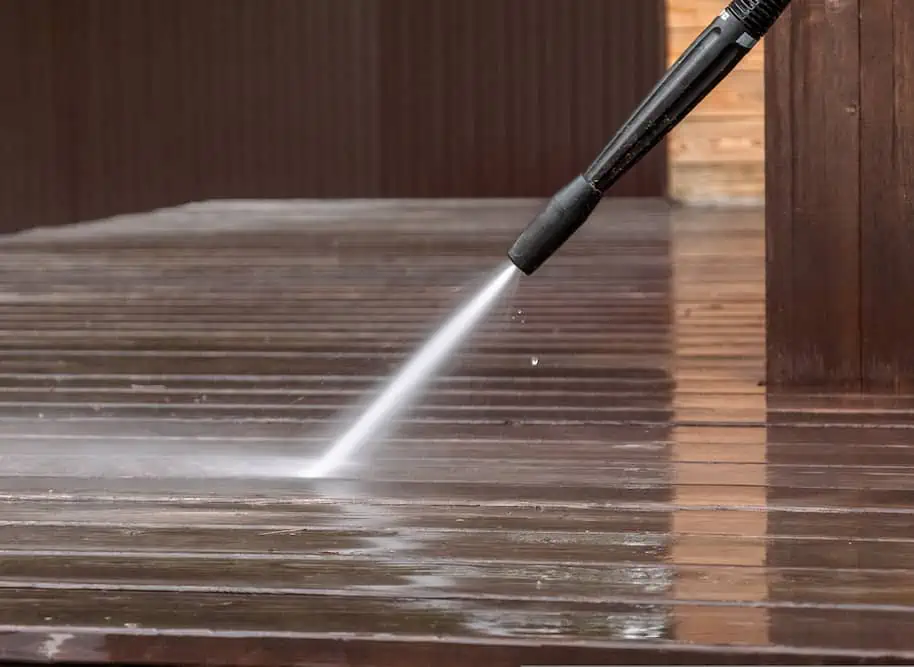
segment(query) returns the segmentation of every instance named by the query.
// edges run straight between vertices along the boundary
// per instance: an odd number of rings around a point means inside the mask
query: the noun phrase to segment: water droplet
[[[537,366],[539,362],[539,358],[534,356],[534,357],[531,358],[531,365],[533,366]]]

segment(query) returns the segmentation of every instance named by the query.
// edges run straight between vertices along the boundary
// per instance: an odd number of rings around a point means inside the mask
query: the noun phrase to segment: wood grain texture
[[[792,234],[794,213],[794,127],[793,123],[794,95],[794,29],[793,6],[791,3],[767,36],[766,67],[766,195],[765,218],[766,240],[766,380],[771,386],[784,386],[793,380],[793,315],[795,311],[795,297],[793,288],[794,262]]]
[[[65,228],[39,230],[0,241],[0,630],[0,660],[166,665],[485,665],[650,663],[719,664],[903,663],[914,659],[910,496],[914,486],[914,397],[817,394],[766,396],[764,386],[764,243],[760,212],[672,212],[662,203],[605,201],[587,226],[534,277],[519,281],[428,392],[338,478],[317,483],[294,477],[343,427],[364,399],[495,266],[539,201],[211,203]]]
[[[51,55],[56,48],[50,4],[40,2],[7,2],[0,10],[0,78],[4,91],[0,114],[0,228],[9,231],[33,224],[48,224],[60,218],[68,208],[68,184],[63,176],[66,172],[60,160],[61,151],[59,129],[55,123],[55,106],[58,101]]]
[[[467,0],[460,2],[413,0],[200,0],[188,3],[181,0],[6,0],[0,4],[1,73],[10,99],[0,106],[0,231],[92,219],[215,198],[506,197],[547,197],[587,166],[663,72],[665,31],[662,0]],[[655,151],[613,189],[612,195],[662,197],[667,191],[666,152]]]
[[[860,26],[857,1],[827,2],[820,0],[795,5],[771,35],[769,124],[770,174],[775,181],[768,201],[769,293],[769,381],[778,384],[859,388],[861,384],[861,240],[860,55]]]
[[[914,232],[911,228],[912,214],[911,196],[914,186],[910,173],[914,158],[914,134],[910,127],[908,106],[914,92],[908,79],[914,72],[914,31],[910,25],[914,17],[909,3],[886,1],[867,2],[861,6],[862,48],[860,79],[863,92],[861,114],[861,211],[863,375],[866,385],[873,389],[900,390],[914,382],[914,352],[910,349],[914,335],[914,322],[909,305],[914,279],[910,258],[914,252]]]
[[[769,86],[768,179],[769,381],[784,386],[811,384],[855,387],[876,391],[902,392],[914,382],[914,354],[911,350],[914,323],[908,303],[914,287],[910,258],[914,247],[911,200],[914,184],[908,176],[914,142],[908,119],[908,73],[914,62],[914,40],[909,27],[914,18],[910,3],[889,0],[866,2],[808,2],[793,10],[771,35],[768,67]]]
[[[765,196],[765,104],[764,57],[765,45],[763,40],[746,58],[692,113],[682,124],[671,133],[669,144],[669,168],[670,195],[674,200],[687,204],[762,204]],[[668,65],[672,63],[727,4],[718,0],[669,0],[666,5],[668,30],[667,37]]]

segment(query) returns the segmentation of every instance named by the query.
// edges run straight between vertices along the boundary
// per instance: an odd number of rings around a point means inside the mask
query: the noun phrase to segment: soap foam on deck
[[[314,478],[327,477],[335,472],[385,424],[410,403],[416,394],[450,356],[462,341],[483,318],[501,293],[520,272],[509,262],[479,292],[431,337],[343,436],[334,442],[330,449],[303,473],[303,477]]]

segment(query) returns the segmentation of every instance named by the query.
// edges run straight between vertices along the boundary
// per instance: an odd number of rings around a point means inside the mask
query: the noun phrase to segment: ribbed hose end
[[[750,34],[756,39],[762,39],[771,28],[792,0],[732,0],[728,8],[729,12],[743,23]]]

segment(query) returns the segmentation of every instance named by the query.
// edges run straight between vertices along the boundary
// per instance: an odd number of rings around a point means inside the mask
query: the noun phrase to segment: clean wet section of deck
[[[914,398],[809,394],[767,397],[764,385],[764,241],[761,212],[668,210],[662,203],[607,201],[585,228],[536,276],[519,279],[449,366],[403,416],[335,479],[313,481],[296,477],[341,432],[367,398],[504,259],[505,250],[538,206],[535,202],[211,203],[13,237],[0,241],[0,659],[172,664],[510,665],[537,664],[889,661],[914,660]]]

